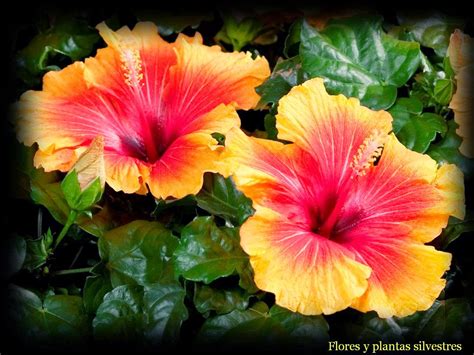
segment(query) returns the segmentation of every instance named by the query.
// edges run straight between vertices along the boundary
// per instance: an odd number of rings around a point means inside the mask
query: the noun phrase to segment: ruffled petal
[[[425,243],[431,241],[441,233],[451,215],[462,219],[464,215],[464,187],[462,175],[458,168],[452,165],[445,165],[438,169],[437,163],[428,156],[408,150],[392,134],[386,142],[383,153],[378,164],[374,167],[364,176],[357,177],[353,183],[343,211],[335,228],[334,233],[340,242],[355,240],[363,241],[384,236],[388,233],[397,239],[408,238]]]
[[[104,156],[106,172],[106,180],[110,187],[111,187],[116,191],[123,191],[126,193],[131,193],[146,194],[148,190],[145,183],[147,180],[150,173],[150,169],[149,165],[136,158],[124,156],[110,151],[105,151]]]
[[[322,79],[316,78],[307,81],[303,84],[295,87],[284,97],[279,102],[277,121],[278,137],[295,143],[310,153],[321,167],[315,172],[327,189],[338,189],[345,179],[352,174],[350,167],[351,162],[358,149],[371,134],[386,134],[391,131],[391,115],[384,111],[373,111],[360,105],[359,100],[352,98],[347,98],[342,95],[329,95],[326,91]]]
[[[441,278],[449,268],[451,260],[451,254],[435,250],[433,247],[407,241],[398,240],[389,235],[383,238],[375,240],[367,240],[351,250],[358,255],[358,261],[370,266],[372,273],[369,279],[369,285],[365,294],[354,302],[352,307],[363,312],[375,310],[379,316],[385,318],[394,316],[403,317],[429,308],[444,288],[446,280]]]
[[[224,147],[217,145],[217,141],[208,134],[202,133],[192,133],[178,138],[173,143],[166,151],[164,155],[152,167],[147,183],[152,194],[156,197],[165,199],[169,197],[180,198],[190,194],[197,194],[203,185],[203,174],[206,172],[221,172],[217,163],[219,159]]]
[[[277,304],[289,309],[306,315],[325,314],[331,314],[346,308],[358,297],[364,293],[367,287],[367,279],[371,272],[370,268],[354,260],[354,255],[346,249],[331,241],[300,228],[280,215],[269,209],[261,208],[254,216],[248,219],[241,229],[241,244],[243,248],[250,256],[250,261],[255,274],[255,283],[261,289],[275,294]]]

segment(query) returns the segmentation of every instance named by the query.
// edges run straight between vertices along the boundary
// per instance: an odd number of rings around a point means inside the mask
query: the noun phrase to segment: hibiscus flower
[[[249,255],[258,288],[275,294],[277,304],[306,315],[331,314],[350,306],[364,312],[374,310],[382,317],[403,316],[429,308],[445,286],[443,275],[450,265],[451,255],[424,244],[440,234],[450,215],[464,218],[464,189],[462,172],[454,165],[439,165],[428,156],[408,150],[393,136],[390,113],[382,111],[373,111],[360,105],[357,99],[327,95],[322,79],[316,78],[294,88],[280,100],[277,118],[278,138],[294,143],[288,144],[248,137],[237,129],[232,129],[226,136],[226,161],[232,168],[237,187],[252,199],[256,213],[241,226],[241,245]]]
[[[17,136],[20,141],[30,146],[37,143],[38,150],[35,156],[35,166],[50,171],[55,170],[68,171],[96,137],[103,136],[106,181],[113,189],[130,193],[147,193],[148,188],[156,198],[180,197],[198,192],[202,186],[203,172],[223,172],[217,162],[223,149],[213,137],[213,133],[225,134],[229,129],[240,125],[236,109],[251,109],[260,100],[254,89],[270,75],[267,60],[260,57],[253,59],[249,53],[223,53],[218,46],[205,46],[199,33],[192,37],[180,35],[174,43],[168,43],[158,35],[156,26],[151,23],[138,23],[132,31],[127,26],[113,33],[104,23],[98,26],[100,34],[108,46],[97,51],[97,55],[82,62],[76,62],[62,70],[45,74],[42,91],[29,91],[23,94],[18,104]]]

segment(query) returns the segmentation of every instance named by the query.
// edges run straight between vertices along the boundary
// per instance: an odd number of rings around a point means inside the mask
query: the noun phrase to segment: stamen
[[[350,165],[354,172],[354,176],[362,176],[366,175],[367,171],[372,167],[377,158],[381,155],[384,143],[387,137],[387,134],[381,131],[374,129],[369,137],[366,138],[363,143],[358,149],[357,153],[354,157]]]
[[[133,87],[139,87],[143,85],[143,79],[142,64],[139,51],[136,49],[122,49],[121,51],[120,58],[122,62],[122,66],[121,66],[124,71],[125,81],[126,84]]]

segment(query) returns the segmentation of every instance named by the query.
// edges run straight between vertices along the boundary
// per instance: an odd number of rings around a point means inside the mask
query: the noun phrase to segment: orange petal
[[[343,216],[338,224],[351,226],[355,231],[341,227],[336,229],[341,241],[359,239],[363,244],[369,236],[380,236],[391,234],[398,238],[408,238],[425,243],[430,241],[439,235],[448,222],[449,216],[464,217],[464,187],[462,175],[458,168],[452,165],[444,165],[438,170],[437,163],[427,155],[408,150],[391,134],[385,145],[383,153],[377,165],[368,172],[366,176],[359,177],[354,181],[350,195],[344,207],[347,216],[347,222]],[[357,220],[350,222],[350,216],[358,216]]]
[[[217,141],[208,134],[202,133],[194,133],[182,136],[175,140],[162,157],[152,167],[147,183],[153,196],[165,199],[169,197],[180,198],[190,194],[197,194],[203,185],[203,174],[206,172],[220,172],[219,166],[217,162],[224,147],[217,145]]]
[[[289,309],[306,315],[325,314],[331,314],[346,308],[358,297],[364,293],[367,287],[367,279],[370,274],[370,268],[354,260],[354,254],[325,238],[319,237],[303,229],[299,228],[293,223],[269,209],[261,208],[255,215],[247,220],[241,228],[241,244],[243,248],[250,256],[250,261],[255,273],[255,283],[261,289],[275,294],[277,304]]]
[[[369,135],[375,132],[387,133],[392,130],[391,123],[392,119],[389,113],[382,111],[373,111],[360,105],[359,100],[352,98],[347,98],[342,95],[329,95],[326,91],[322,79],[316,78],[307,81],[303,84],[295,87],[279,101],[277,120],[278,138],[294,142],[313,156],[320,166],[322,178],[333,183],[338,187],[351,173],[350,164],[358,149]]]
[[[441,278],[449,268],[451,260],[451,254],[438,251],[432,247],[391,238],[384,243],[367,241],[355,251],[359,257],[359,261],[371,267],[372,273],[369,279],[369,285],[365,294],[354,302],[352,307],[363,312],[375,310],[379,316],[385,318],[395,316],[402,317],[410,315],[417,311],[427,310],[433,303],[445,286],[446,280]]]

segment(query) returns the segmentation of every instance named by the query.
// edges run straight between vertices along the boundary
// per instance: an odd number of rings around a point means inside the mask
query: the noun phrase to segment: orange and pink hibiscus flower
[[[248,137],[237,129],[232,129],[226,136],[226,159],[231,168],[236,185],[252,200],[256,211],[241,227],[241,245],[250,256],[258,288],[275,293],[277,305],[305,314],[329,314],[351,307],[364,312],[374,310],[382,317],[404,316],[429,308],[445,286],[443,275],[450,265],[451,255],[424,244],[439,235],[451,215],[464,218],[464,187],[462,174],[456,166],[447,164],[440,167],[428,156],[408,150],[392,135],[391,115],[383,111],[375,112],[361,106],[356,99],[328,95],[321,79],[313,79],[293,88],[279,103],[277,126],[280,139],[295,143],[288,144]]]
[[[22,96],[18,106],[18,139],[27,145],[39,144],[34,166],[50,171],[55,170],[68,171],[96,137],[103,136],[106,181],[113,189],[130,193],[146,193],[149,189],[154,196],[160,198],[179,198],[198,192],[202,186],[203,172],[223,172],[218,162],[223,149],[213,137],[213,133],[224,134],[233,127],[239,127],[240,121],[235,109],[250,109],[260,100],[254,89],[271,74],[265,57],[252,58],[250,53],[223,53],[218,46],[205,46],[199,33],[192,38],[180,35],[174,43],[168,43],[158,35],[156,26],[150,23],[138,23],[132,31],[125,27],[113,33],[104,23],[98,26],[100,34],[109,47],[98,50],[97,55],[82,62],[76,62],[60,71],[47,73],[44,78],[42,91],[29,91]]]

